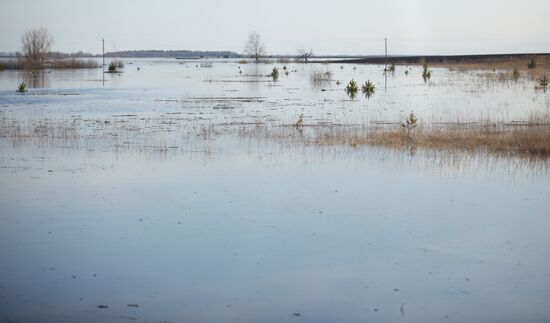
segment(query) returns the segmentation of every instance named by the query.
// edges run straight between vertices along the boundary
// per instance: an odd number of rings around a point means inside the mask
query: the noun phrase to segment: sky
[[[157,0],[153,1],[137,0],[0,0],[0,52],[20,50],[21,33],[31,28],[46,27],[55,39],[53,50],[72,52],[80,50],[93,53],[101,53],[101,39],[105,39],[106,51],[150,49],[227,50],[242,53],[247,36],[252,30],[260,34],[268,54],[296,54],[299,49],[312,49],[316,55],[375,55],[384,53],[384,38],[388,38],[388,54],[462,54],[550,52],[550,0],[391,0],[381,1],[359,0],[273,0]]]

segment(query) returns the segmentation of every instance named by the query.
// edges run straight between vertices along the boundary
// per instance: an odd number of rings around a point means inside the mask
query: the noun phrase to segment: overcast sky
[[[55,38],[54,50],[101,53],[101,39],[105,37],[106,51],[144,49],[226,50],[242,52],[249,31],[256,31],[261,35],[269,54],[295,54],[298,48],[313,49],[316,54],[382,54],[384,47],[384,37],[388,38],[390,54],[461,54],[517,52],[550,52],[550,0],[392,0],[380,1],[358,0],[273,0],[196,0],[100,0],[92,1],[70,0],[2,0],[0,15],[0,51],[20,50],[20,36],[26,29],[45,26]]]

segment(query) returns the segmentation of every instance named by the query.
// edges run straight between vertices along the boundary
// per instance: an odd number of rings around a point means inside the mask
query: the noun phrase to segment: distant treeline
[[[121,51],[105,53],[105,57],[122,58],[239,58],[243,56],[235,52],[227,51],[201,51],[179,50],[135,50],[133,51]]]

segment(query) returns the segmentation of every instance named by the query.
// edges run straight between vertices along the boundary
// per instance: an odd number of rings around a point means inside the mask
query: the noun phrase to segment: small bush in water
[[[23,82],[19,84],[17,91],[19,93],[23,93],[27,92],[26,84]]]
[[[539,86],[544,89],[546,89],[547,88],[549,84],[549,80],[547,76],[545,75],[540,79],[538,80]]]
[[[295,123],[294,126],[297,128],[299,128],[303,127],[304,120],[303,122],[304,115],[302,114],[300,114],[298,119]]]
[[[270,75],[273,79],[275,81],[277,81],[279,77],[279,71],[277,67],[274,67]]]
[[[369,93],[373,93],[375,89],[375,86],[373,82],[369,80],[368,79],[362,87],[362,91],[365,92]]]
[[[402,127],[410,133],[413,129],[417,127],[417,118],[413,111],[412,110],[409,116],[401,125]]]
[[[346,87],[346,92],[349,93],[354,93],[358,92],[359,88],[357,83],[354,79],[350,80]]]
[[[513,79],[517,80],[520,77],[520,73],[518,69],[516,67],[513,71],[512,75]]]
[[[431,78],[431,72],[428,68],[428,66],[425,62],[423,65],[423,71],[422,76],[425,82]]]

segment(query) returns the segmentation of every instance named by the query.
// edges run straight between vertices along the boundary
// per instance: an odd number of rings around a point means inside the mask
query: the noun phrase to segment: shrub
[[[536,62],[534,58],[532,58],[530,62],[529,62],[527,66],[528,66],[528,69],[532,69],[536,68]]]
[[[411,113],[407,119],[402,123],[401,122],[401,127],[406,130],[410,133],[415,127],[416,129],[418,118],[417,120],[416,116],[412,110]]]
[[[76,69],[99,68],[100,66],[96,60],[89,59],[87,60],[72,58],[67,59],[58,59],[51,62],[50,67],[56,69]]]
[[[431,78],[431,72],[428,68],[428,67],[427,63],[424,63],[423,66],[423,71],[422,76],[425,82]]]
[[[314,70],[310,75],[310,78],[312,82],[316,83],[321,82],[327,82],[331,80],[332,75],[331,71]]]
[[[512,75],[513,79],[517,80],[520,77],[520,73],[518,69],[516,67],[513,71]]]
[[[298,128],[302,128],[303,126],[304,120],[303,122],[304,115],[302,114],[304,113],[300,114],[298,120],[294,123],[294,127]]]
[[[412,110],[409,116],[401,125],[402,127],[410,133],[413,129],[417,127],[417,118],[413,111]]]
[[[374,83],[369,80],[368,79],[362,87],[362,91],[367,97],[368,99],[373,93],[374,95],[375,87]]]
[[[279,72],[277,67],[274,67],[270,75],[273,79],[273,81],[277,81],[279,77]]]
[[[356,81],[352,79],[353,80],[350,80],[345,89],[347,94],[353,99],[357,93],[359,89],[359,87]]]
[[[548,87],[549,81],[548,77],[545,74],[543,77],[538,80],[539,86],[544,89],[546,89]]]
[[[19,84],[17,91],[19,93],[23,93],[27,92],[26,84],[23,82]]]
[[[386,67],[384,71],[386,72],[389,72],[394,73],[396,69],[396,67],[394,63],[390,63],[392,64],[386,69]]]
[[[111,72],[117,72],[119,69],[124,67],[124,63],[122,61],[116,60],[112,60],[108,67],[108,71]]]

